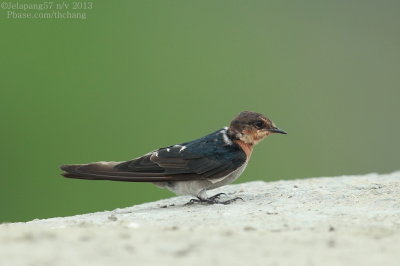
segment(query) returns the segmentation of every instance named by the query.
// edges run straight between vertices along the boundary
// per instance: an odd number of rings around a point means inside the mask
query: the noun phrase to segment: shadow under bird
[[[224,201],[218,201],[223,192],[208,198],[207,191],[226,185],[236,180],[246,168],[252,153],[254,146],[266,137],[274,133],[287,134],[284,130],[280,129],[269,119],[260,113],[244,111],[232,120],[229,127],[223,128],[201,138],[192,141],[155,150],[135,159],[122,162],[97,162],[86,164],[74,164],[61,166],[63,176],[69,178],[134,182],[151,182],[159,187],[167,189],[179,195],[189,195],[196,196],[189,203],[227,204],[241,198],[235,198]]]

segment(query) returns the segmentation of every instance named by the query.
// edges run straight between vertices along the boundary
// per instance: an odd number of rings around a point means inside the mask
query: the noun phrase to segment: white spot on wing
[[[107,161],[99,161],[101,162],[96,162],[91,164],[99,164],[103,166],[113,166],[118,164],[121,162]]]
[[[219,132],[222,134],[223,139],[225,143],[225,144],[230,145],[232,145],[232,142],[227,135],[227,127],[224,128],[224,129]]]
[[[179,151],[180,152],[181,152],[187,148],[186,146],[182,146]]]
[[[165,149],[168,151],[166,152],[170,152],[170,149],[169,148]]]
[[[232,145],[232,142],[229,138],[225,132],[222,136],[223,136],[224,142],[228,145]]]

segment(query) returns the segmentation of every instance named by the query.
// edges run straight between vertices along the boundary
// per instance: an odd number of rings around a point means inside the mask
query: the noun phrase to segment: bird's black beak
[[[287,132],[281,129],[277,128],[269,128],[271,129],[266,129],[269,131],[273,133],[286,134],[287,134]]]

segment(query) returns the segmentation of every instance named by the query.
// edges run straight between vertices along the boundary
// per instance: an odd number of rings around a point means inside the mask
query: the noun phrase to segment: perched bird
[[[69,178],[96,180],[107,180],[133,182],[150,182],[160,187],[165,188],[179,195],[191,195],[197,197],[189,203],[218,203],[227,204],[241,198],[236,198],[225,201],[218,201],[223,192],[208,198],[206,191],[217,188],[235,181],[241,175],[248,163],[255,145],[272,133],[288,134],[283,130],[277,128],[271,120],[259,113],[244,111],[231,121],[230,126],[223,128],[201,138],[192,141],[155,150],[135,159],[122,162],[98,162],[86,164],[74,164],[61,166],[63,176]]]

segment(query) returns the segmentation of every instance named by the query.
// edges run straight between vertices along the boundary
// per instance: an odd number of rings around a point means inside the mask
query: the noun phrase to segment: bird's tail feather
[[[138,182],[155,182],[166,181],[165,174],[159,173],[150,173],[128,172],[123,172],[114,167],[120,163],[118,162],[95,162],[97,163],[83,164],[79,164],[63,165],[59,168],[64,171],[63,176],[69,178],[83,179],[94,180],[110,180],[115,181]]]

